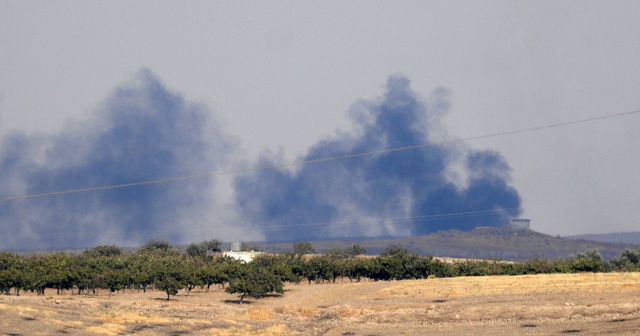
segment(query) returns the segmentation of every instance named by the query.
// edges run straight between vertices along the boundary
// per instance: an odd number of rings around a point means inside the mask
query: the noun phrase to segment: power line
[[[267,225],[260,227],[260,232],[271,231],[286,231],[318,227],[352,226],[363,225],[382,222],[389,222],[396,224],[410,222],[435,221],[449,219],[473,217],[503,215],[507,212],[516,211],[522,211],[522,208],[504,208],[502,209],[460,212],[440,214],[411,216],[387,217],[372,218],[360,220],[334,221],[278,225]],[[162,230],[130,230],[126,232],[113,232],[109,233],[99,232],[91,232],[75,233],[73,237],[90,237],[97,236],[111,238],[117,238],[114,236],[124,235],[128,238],[139,236],[169,237],[176,233],[172,231]],[[52,231],[40,232],[40,233],[54,236],[59,235],[69,235],[69,232],[56,230]],[[181,228],[180,233],[185,233],[185,230]]]
[[[513,211],[521,211],[524,209],[518,208],[506,208],[502,209],[477,211],[476,211],[428,215],[414,216],[392,217],[384,217],[361,220],[354,221],[330,222],[320,222],[300,224],[269,226],[268,225],[261,228],[264,231],[286,230],[308,228],[322,226],[347,225],[360,225],[381,222],[392,222],[394,223],[410,221],[430,221],[456,218],[473,217],[491,215],[502,215],[506,212]]]
[[[359,153],[355,153],[312,160],[303,160],[273,165],[264,166],[220,172],[211,172],[193,175],[174,177],[114,185],[73,189],[42,193],[0,197],[0,202],[24,199],[37,198],[77,193],[115,189],[147,185],[204,178],[217,176],[230,175],[274,169],[320,163],[362,157],[436,146],[470,141],[536,131],[578,124],[631,115],[639,114],[640,110],[607,115],[533,127],[520,129],[472,137],[455,139],[429,143]]]

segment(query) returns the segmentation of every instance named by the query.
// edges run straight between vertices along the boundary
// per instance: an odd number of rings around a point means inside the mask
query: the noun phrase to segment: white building
[[[259,255],[265,252],[249,251],[241,251],[242,243],[238,241],[230,243],[230,251],[226,252],[223,252],[223,256],[227,257],[227,256],[246,263],[250,262]]]
[[[227,257],[228,256],[233,258],[244,262],[247,263],[251,261],[256,257],[259,255],[264,253],[265,252],[249,251],[226,251],[228,252],[223,252],[223,256]]]

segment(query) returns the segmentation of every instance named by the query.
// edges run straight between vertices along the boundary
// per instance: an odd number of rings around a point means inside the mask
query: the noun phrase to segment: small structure
[[[242,261],[246,263],[251,262],[253,259],[259,255],[264,253],[265,252],[249,251],[229,251],[227,252],[223,252],[223,256],[228,256],[240,261]]]
[[[226,252],[223,252],[223,256],[227,257],[227,256],[247,263],[252,261],[256,257],[265,252],[251,251],[241,251],[241,242],[232,242],[230,246],[230,251]]]
[[[235,241],[237,242],[232,242],[230,246],[230,251],[234,251],[237,252],[241,251],[241,242]]]
[[[512,229],[517,230],[530,230],[530,219],[515,218],[511,220],[511,223]]]

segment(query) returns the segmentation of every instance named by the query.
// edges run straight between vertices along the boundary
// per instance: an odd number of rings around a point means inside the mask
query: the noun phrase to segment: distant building
[[[511,221],[511,225],[514,230],[530,230],[530,219],[525,219],[520,218],[516,219],[512,219]]]
[[[265,252],[249,251],[230,251],[226,252],[223,252],[223,256],[228,256],[233,258],[237,260],[243,261],[247,263],[252,261],[253,259],[259,255],[263,254]]]
[[[264,252],[250,251],[241,251],[241,246],[242,246],[241,242],[232,242],[230,246],[230,251],[226,252],[223,252],[223,256],[228,256],[233,258],[247,263],[251,261],[256,257]]]
[[[241,242],[235,241],[237,242],[232,242],[230,246],[230,251],[234,251],[237,252],[241,251]]]

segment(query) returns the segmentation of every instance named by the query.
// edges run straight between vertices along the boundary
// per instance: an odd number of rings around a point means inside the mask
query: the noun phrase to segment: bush
[[[640,270],[640,250],[632,250],[626,249],[621,255],[617,257],[612,259],[611,262],[612,266],[617,270],[622,271],[636,271]]]
[[[572,272],[601,272],[605,270],[605,262],[601,254],[596,249],[592,249],[584,252],[577,253],[569,257],[567,261],[569,267]]]

